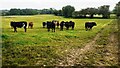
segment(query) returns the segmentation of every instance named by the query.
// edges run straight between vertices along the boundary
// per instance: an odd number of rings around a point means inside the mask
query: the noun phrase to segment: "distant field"
[[[69,49],[80,48],[84,47],[86,43],[90,42],[100,31],[113,21],[113,19],[78,19],[64,18],[59,16],[49,15],[33,15],[29,16],[3,16],[2,19],[2,37],[3,43],[2,41],[3,51],[3,65],[10,65],[8,64],[17,65],[54,65],[59,63],[59,61],[57,58],[64,60],[64,56],[67,54],[66,50],[68,51]],[[51,21],[53,20],[58,20],[59,22],[64,21],[74,21],[75,23],[75,29],[73,30],[72,31],[70,27],[69,31],[64,28],[63,32],[62,30],[61,32],[59,28],[56,29],[56,32],[52,32],[52,31],[49,32],[48,33],[46,28],[42,28],[42,22],[47,21]],[[19,32],[14,33],[13,30],[10,26],[10,21],[22,21],[33,22],[34,24],[33,29],[27,29],[27,32],[25,33],[23,28],[18,28],[17,31]],[[93,27],[93,30],[89,31],[85,31],[84,24],[87,21],[95,21],[97,24],[97,26]]]

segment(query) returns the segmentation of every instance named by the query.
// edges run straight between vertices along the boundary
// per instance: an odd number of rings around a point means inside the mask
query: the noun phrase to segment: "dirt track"
[[[96,40],[100,38],[101,38],[101,34],[104,29],[100,31],[93,40],[92,40],[88,43],[84,45],[86,46],[82,48],[72,49],[71,49],[67,57],[66,62],[67,63],[62,62],[58,65],[63,66],[70,66],[81,65],[85,66],[85,65],[100,66],[104,66],[117,65],[118,63],[118,46],[117,33],[112,32],[108,37],[108,39],[109,43],[106,45],[100,45],[96,44]],[[117,27],[114,23],[114,27],[111,28],[115,29]]]

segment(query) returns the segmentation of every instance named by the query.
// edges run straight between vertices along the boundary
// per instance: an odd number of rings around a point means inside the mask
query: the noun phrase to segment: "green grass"
[[[109,24],[108,23],[112,20],[108,19],[69,19],[57,16],[49,15],[38,15],[34,16],[18,16],[2,17],[2,33],[3,31],[2,36],[3,40],[8,41],[12,40],[11,41],[11,43],[14,45],[43,45],[41,46],[50,45],[61,45],[57,43],[60,42],[69,42],[72,40],[73,41],[77,39],[78,41],[81,40],[82,42],[88,40],[90,39],[88,38],[93,38],[96,34],[102,27],[104,27],[103,25]],[[42,26],[42,22],[44,21],[48,21],[46,20],[57,20],[62,21],[62,20],[66,21],[70,21],[70,20],[74,21],[76,25],[75,26],[75,30],[70,30],[72,29],[68,30],[60,31],[59,28],[58,30],[57,28],[55,33],[51,32],[47,32],[47,30],[45,27],[43,30]],[[25,21],[30,22],[31,20],[34,24],[34,28],[32,29],[27,29],[27,32],[25,33],[23,28],[18,28],[18,32],[16,33],[13,32],[13,29],[10,28],[10,21]],[[84,23],[87,21],[95,21],[97,22],[97,26],[92,29],[94,30],[90,31],[85,31],[84,27]],[[76,40],[75,44],[77,42]],[[52,44],[55,43],[57,44]],[[70,38],[71,40],[69,40]],[[50,42],[52,43],[49,43]]]
[[[65,56],[67,52],[64,50],[68,50],[71,48],[79,48],[83,47],[83,45],[93,39],[103,28],[110,23],[113,19],[78,19],[64,18],[59,16],[49,15],[34,15],[30,16],[3,16],[2,19],[2,37],[3,43],[2,41],[3,47],[3,65],[13,65],[11,64],[20,65],[53,65],[59,63],[59,60],[64,60],[64,56]],[[73,21],[75,22],[75,30],[65,30],[61,31],[58,29],[56,29],[56,32],[47,32],[47,30],[46,28],[42,28],[42,22],[45,21],[52,21],[50,20],[68,21],[72,20]],[[14,33],[12,28],[10,26],[10,21],[24,21],[31,22],[31,20],[34,24],[34,25],[33,29],[27,29],[27,32],[25,33],[23,28],[17,28],[18,32]],[[84,24],[87,21],[95,21],[97,24],[97,26],[93,27],[93,30],[89,31],[85,31]],[[13,53],[15,54],[10,54]]]
[[[108,24],[106,28],[103,28],[103,31],[101,33],[100,38],[96,40],[96,44],[101,45],[106,45],[109,43],[108,39],[109,41],[108,37],[113,31],[113,33],[118,32],[117,28],[116,30],[114,26],[116,26],[116,20],[114,20],[109,24]]]

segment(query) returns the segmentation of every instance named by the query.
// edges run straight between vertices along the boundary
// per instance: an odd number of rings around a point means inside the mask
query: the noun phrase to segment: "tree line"
[[[52,8],[48,9],[44,9],[40,10],[36,9],[28,9],[30,8],[22,9],[13,8],[9,10],[2,10],[2,14],[3,16],[8,15],[31,15],[44,14],[56,14],[54,13],[58,11],[57,10]]]
[[[104,5],[97,8],[91,8],[93,7],[89,8],[82,9],[79,11],[75,11],[75,10],[74,6],[69,5],[62,7],[62,9],[61,10],[57,10],[53,8],[47,9],[40,9],[42,10],[34,9],[19,9],[13,8],[9,10],[2,10],[2,14],[3,16],[8,15],[30,15],[45,14],[53,14],[59,16],[63,16],[67,18],[71,18],[69,17],[76,18],[87,18],[85,17],[93,18],[95,14],[96,15],[102,15],[102,18],[110,18],[110,15],[111,13],[109,9],[111,7],[108,5]],[[115,7],[113,11],[114,14],[116,14],[116,16],[120,16],[120,2],[118,2]]]
[[[115,13],[117,17],[120,17],[120,0],[116,5],[113,11],[113,13]]]
[[[99,14],[97,15],[102,15],[103,18],[110,18],[110,16],[109,5],[104,5],[97,8],[89,8],[83,9],[79,11],[73,11],[75,10],[71,5],[71,9],[69,4],[68,6],[66,6],[62,8],[63,12],[63,16],[68,17],[72,17],[79,18],[84,17],[84,18],[88,17],[93,18],[95,14],[96,15]]]

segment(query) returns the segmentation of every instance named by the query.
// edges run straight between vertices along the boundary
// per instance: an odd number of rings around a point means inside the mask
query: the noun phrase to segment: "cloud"
[[[76,9],[76,10],[80,10],[81,8],[94,7],[98,7],[102,5],[110,5],[111,6],[110,9],[113,9],[115,5],[119,0],[0,0],[0,5],[1,3],[0,9],[4,9],[17,8],[30,8],[37,9],[50,8],[61,9],[63,6],[70,5],[74,6]]]

